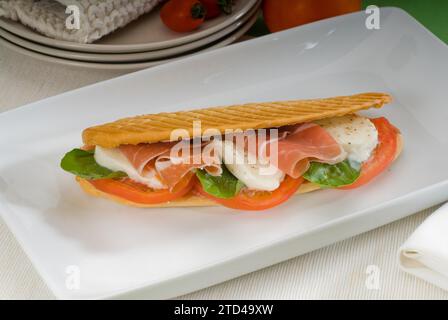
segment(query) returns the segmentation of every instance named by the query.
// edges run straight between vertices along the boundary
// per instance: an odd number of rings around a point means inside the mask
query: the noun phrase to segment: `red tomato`
[[[339,15],[361,10],[361,0],[264,0],[263,5],[263,14],[266,25],[271,32],[275,32],[312,22],[323,19]]]
[[[203,4],[198,0],[170,0],[165,3],[161,10],[160,15],[161,19],[166,26],[172,30],[178,32],[188,32],[192,31],[196,29],[204,22],[205,16],[205,9]]]
[[[134,182],[129,179],[118,180],[110,179],[106,179],[90,180],[89,182],[97,189],[108,194],[114,195],[132,202],[144,204],[154,204],[163,203],[177,199],[187,194],[192,188],[194,184],[194,179],[192,179],[193,175],[191,173],[181,180],[171,191],[167,190],[154,190],[142,184]]]
[[[397,136],[399,132],[386,118],[382,117],[381,118],[371,119],[378,132],[378,145],[369,160],[362,164],[360,176],[353,184],[338,188],[346,190],[357,188],[369,182],[378,175],[389,167],[396,157],[397,147]]]
[[[287,176],[281,184],[279,188],[272,192],[258,191],[248,191],[243,189],[236,197],[229,199],[222,199],[213,196],[204,191],[198,180],[196,183],[194,189],[197,194],[212,200],[224,206],[235,209],[256,211],[268,209],[276,206],[284,202],[294,195],[303,181],[302,177],[295,179]]]

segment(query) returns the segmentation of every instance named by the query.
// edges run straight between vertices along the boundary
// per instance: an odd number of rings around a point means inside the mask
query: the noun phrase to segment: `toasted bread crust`
[[[176,112],[145,115],[122,119],[114,122],[88,128],[83,133],[83,141],[85,145],[92,146],[96,145],[107,148],[112,148],[125,144],[151,143],[171,140],[171,132],[180,129],[188,133],[190,138],[201,136],[209,129],[217,130],[222,134],[229,129],[239,129],[244,130],[277,127],[318,120],[325,118],[339,116],[374,107],[379,108],[391,101],[391,96],[384,93],[364,93],[360,94],[323,99],[285,101],[266,103],[253,103]],[[193,131],[193,123],[200,120],[200,130]]]

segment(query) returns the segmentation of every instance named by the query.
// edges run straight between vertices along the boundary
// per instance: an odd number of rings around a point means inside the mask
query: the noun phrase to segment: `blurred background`
[[[143,0],[139,1],[127,0],[114,1],[92,0],[73,0],[75,10],[68,8],[64,0],[1,0],[0,5],[0,43],[11,50],[30,57],[55,64],[100,70],[117,70],[128,72],[143,69],[199,53],[224,47],[236,42],[245,40],[343,14],[360,11],[371,5],[399,7],[408,12],[443,41],[448,42],[448,1],[444,0]]]
[[[448,43],[448,1],[444,0],[359,0],[360,4],[363,9],[370,5],[375,5],[381,7],[390,6],[402,8],[410,14],[442,40],[446,43]],[[249,33],[252,36],[260,36],[269,33],[269,31],[261,15],[259,19]],[[277,0],[277,5],[281,5],[281,3],[287,3],[289,0]],[[291,0],[294,1],[302,1],[300,0]],[[317,0],[316,3],[321,2]]]

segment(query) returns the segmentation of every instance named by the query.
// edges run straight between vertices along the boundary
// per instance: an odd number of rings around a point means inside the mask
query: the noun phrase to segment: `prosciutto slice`
[[[131,145],[123,145],[119,147],[120,150],[126,157],[131,163],[136,170],[141,174],[144,170],[146,165],[150,162],[155,159],[159,156],[163,154],[167,154],[175,144],[175,142],[160,142],[158,143],[145,144]]]
[[[220,175],[222,171],[220,160],[216,157],[202,156],[201,151],[202,144],[194,145],[188,141],[180,142],[163,142],[147,144],[131,145],[123,145],[119,147],[121,151],[141,175],[155,175],[159,177],[165,185],[172,189],[183,177],[194,169],[202,168],[213,175]],[[183,152],[172,152],[174,147],[184,151],[188,150],[185,155]]]
[[[324,129],[318,125],[311,123],[307,123],[281,128],[277,139],[272,139],[259,148],[265,148],[260,151],[267,157],[269,162],[285,173],[294,178],[298,178],[304,174],[308,169],[310,160],[328,163],[334,163],[340,160],[343,150],[333,137]],[[277,143],[277,157],[273,157],[270,150],[274,141]]]
[[[279,128],[278,134],[273,135],[268,132],[264,139],[255,138],[256,147],[252,148],[262,163],[270,163],[286,174],[294,178],[298,178],[304,174],[309,167],[310,160],[328,163],[335,163],[341,160],[343,150],[333,137],[324,129],[317,124],[307,123]],[[187,140],[179,142],[164,142],[134,145],[124,145],[119,147],[122,152],[141,175],[156,175],[168,188],[173,188],[183,177],[194,169],[201,168],[206,170],[213,175],[220,175],[222,171],[220,158],[216,155],[211,155],[205,152],[207,148],[203,148],[210,142],[193,143]],[[249,154],[251,149],[248,145],[250,138],[244,138],[243,143]],[[178,154],[177,150],[190,150],[185,154]],[[275,141],[276,146],[272,145]]]

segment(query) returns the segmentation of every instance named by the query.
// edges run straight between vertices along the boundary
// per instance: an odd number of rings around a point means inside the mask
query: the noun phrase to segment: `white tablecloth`
[[[400,271],[397,264],[397,249],[415,229],[435,208],[431,208],[391,224],[265,269],[182,297],[184,299],[448,299],[448,293]],[[78,69],[41,62],[12,52],[0,46],[0,112],[20,106],[40,99],[120,75],[118,71],[98,71]],[[0,220],[0,299],[52,299],[54,296],[37,273],[4,222]],[[372,285],[372,274],[367,274],[373,270],[378,286]]]

